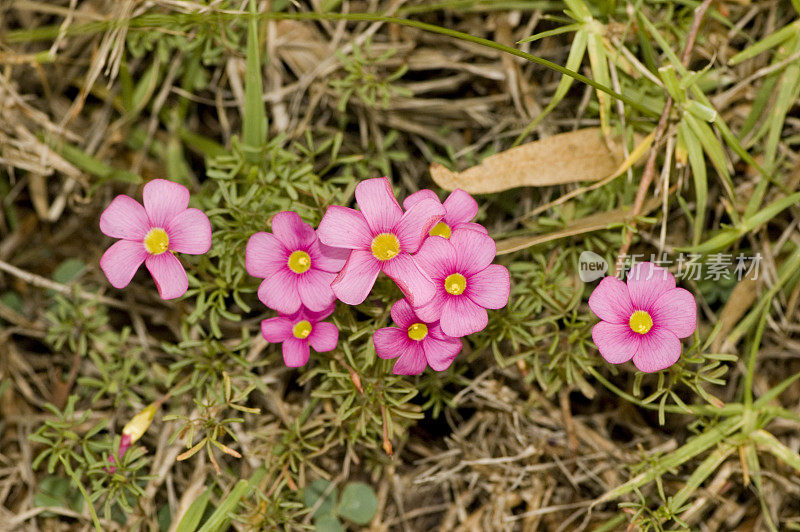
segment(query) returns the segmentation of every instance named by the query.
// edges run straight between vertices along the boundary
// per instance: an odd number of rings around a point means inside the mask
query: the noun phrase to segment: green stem
[[[94,507],[92,499],[84,487],[77,475],[66,460],[62,458],[61,461],[67,473],[75,484],[85,500],[88,506],[95,530],[98,532],[104,532],[98,516]]]
[[[598,372],[595,368],[589,366],[586,370],[610,391],[629,402],[646,409],[655,410],[660,410],[659,406],[655,404],[645,403],[640,399],[624,391],[612,383]],[[695,405],[686,405],[694,416],[706,415],[720,415],[729,416],[737,414],[741,412],[741,404],[737,403],[728,404],[721,408],[709,406]],[[688,413],[685,408],[675,405],[666,405],[662,408],[668,412],[682,414]]]

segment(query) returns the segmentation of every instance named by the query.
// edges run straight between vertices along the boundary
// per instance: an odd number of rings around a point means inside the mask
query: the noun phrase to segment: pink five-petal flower
[[[333,312],[335,305],[333,305],[321,312],[315,312],[303,307],[296,313],[263,320],[261,324],[262,335],[269,343],[282,343],[282,350],[284,362],[288,367],[299,367],[306,364],[310,355],[310,347],[317,352],[326,352],[334,350],[338,342],[338,328],[332,323],[320,321],[326,318]]]
[[[129,284],[143,261],[153,277],[161,297],[166,300],[180,297],[188,290],[188,278],[185,270],[174,253],[205,254],[211,247],[211,226],[208,218],[200,209],[188,208],[189,192],[185,186],[163,179],[155,179],[145,185],[143,191],[143,205],[127,195],[118,195],[100,215],[100,229],[104,234],[119,239],[101,257],[100,266],[114,288],[124,288]]]
[[[378,357],[385,359],[399,358],[393,368],[393,373],[400,375],[420,375],[429,364],[434,371],[442,371],[448,368],[462,348],[461,339],[448,336],[443,333],[438,322],[426,323],[418,317],[406,299],[401,299],[394,303],[391,310],[392,319],[398,327],[387,327],[379,329],[373,334],[373,341]]]
[[[430,279],[420,270],[411,254],[416,252],[431,229],[444,215],[444,208],[436,200],[426,199],[420,201],[404,213],[393,193],[388,178],[375,178],[362,181],[356,186],[355,195],[360,211],[340,206],[329,206],[317,230],[320,239],[325,245],[351,250],[344,267],[330,287],[340,300],[348,304],[355,305],[362,303],[370,292],[378,275],[382,271],[392,278],[413,305],[425,304],[433,296],[434,288]]]
[[[692,294],[685,289],[677,288],[673,275],[666,270],[648,262],[641,262],[632,267],[628,274],[626,283],[613,276],[606,276],[594,290],[589,299],[590,309],[602,320],[592,329],[592,339],[606,362],[617,364],[633,359],[634,364],[640,371],[651,372],[665,369],[677,362],[681,353],[680,339],[690,336],[696,329],[697,316],[696,303]]]
[[[426,304],[415,308],[416,314],[426,322],[439,321],[444,334],[453,337],[461,337],[482,330],[487,325],[488,319],[486,309],[499,309],[507,304],[510,292],[510,274],[504,266],[491,264],[496,254],[496,246],[491,237],[481,232],[460,227],[452,232],[450,239],[438,238],[428,238],[414,257],[422,269],[433,280],[436,290],[434,297]]]
[[[292,314],[298,311],[302,305],[316,312],[326,310],[336,299],[330,286],[336,275],[342,268],[346,259],[346,251],[331,248],[320,243],[312,226],[304,222],[296,212],[284,211],[274,215],[271,222],[273,233],[260,232],[251,236],[246,246],[245,257],[246,270],[250,275],[264,279],[258,290],[258,297],[265,305],[284,314]]]
[[[454,229],[465,228],[476,230],[488,234],[486,228],[480,224],[471,221],[478,212],[478,204],[468,193],[460,189],[455,189],[442,204],[445,211],[444,218],[429,231],[430,236],[440,236],[449,239]],[[405,210],[409,209],[424,199],[431,199],[441,203],[437,195],[431,189],[423,189],[408,196],[403,203]]]

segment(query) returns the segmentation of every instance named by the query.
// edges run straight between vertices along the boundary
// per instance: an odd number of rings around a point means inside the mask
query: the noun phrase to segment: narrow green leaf
[[[242,479],[238,481],[227,497],[221,501],[216,510],[203,525],[198,532],[220,532],[224,530],[229,526],[231,513],[234,511],[243,497],[257,489],[258,485],[266,474],[266,469],[263,467],[256,469],[249,480]]]
[[[736,416],[722,422],[689,440],[686,444],[656,461],[651,468],[644,472],[639,474],[622,485],[610,491],[594,502],[592,506],[614,500],[653,481],[668,471],[694,458],[720,442],[739,428],[742,422],[740,417]]]
[[[707,204],[707,181],[706,162],[699,141],[684,120],[679,123],[679,142],[682,142],[687,153],[689,162],[692,172],[693,181],[695,190],[696,204],[694,223],[693,238],[692,242],[694,246],[698,245],[702,236],[705,227],[704,223]]]
[[[676,513],[689,499],[692,495],[708,477],[718,469],[733,452],[735,447],[731,445],[726,445],[722,444],[716,449],[697,467],[689,478],[685,482],[683,486],[674,496],[669,499],[668,505],[672,513]]]
[[[211,490],[206,488],[203,493],[194,500],[187,510],[180,522],[177,526],[175,532],[194,532],[197,528],[204,514],[210,498]]]
[[[778,440],[770,433],[762,429],[750,433],[750,438],[754,443],[799,472],[800,472],[800,455],[789,448]]]
[[[266,141],[266,127],[267,121],[265,107],[263,100],[262,71],[260,57],[258,26],[258,20],[255,0],[250,0],[250,15],[248,25],[247,52],[245,80],[245,96],[242,139],[243,143],[259,149]]]
[[[744,61],[752,58],[764,52],[781,44],[786,40],[795,36],[800,32],[800,20],[797,20],[792,23],[784,27],[761,40],[735,55],[729,61],[729,65],[733,66]]]

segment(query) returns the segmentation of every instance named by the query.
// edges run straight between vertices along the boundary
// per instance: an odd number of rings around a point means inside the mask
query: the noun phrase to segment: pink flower
[[[246,269],[250,275],[264,279],[258,290],[258,297],[267,306],[284,314],[292,314],[298,311],[302,305],[315,312],[324,311],[334,303],[335,297],[330,285],[345,263],[347,251],[330,248],[320,243],[312,226],[305,224],[296,212],[285,211],[276,214],[271,221],[273,233],[260,232],[251,236],[246,247],[245,258]]]
[[[395,198],[387,178],[375,178],[362,181],[356,186],[355,195],[360,211],[340,206],[329,206],[317,230],[320,240],[327,245],[351,250],[345,266],[333,282],[331,287],[338,298],[347,304],[356,305],[364,301],[372,288],[378,275],[382,271],[395,281],[401,290],[413,305],[425,304],[432,296],[435,291],[430,279],[421,272],[411,254],[416,252],[432,227],[445,215],[444,209],[436,200],[426,199],[418,202],[405,213]]]
[[[461,228],[468,228],[488,234],[485,227],[477,223],[471,222],[478,212],[478,204],[468,193],[460,189],[455,189],[442,204],[445,210],[444,218],[429,231],[430,236],[441,236],[445,238],[449,238],[453,230]],[[432,199],[440,203],[437,195],[432,190],[424,189],[410,195],[404,200],[403,205],[406,211],[424,199]]]
[[[155,179],[145,185],[143,191],[143,206],[128,195],[118,195],[103,212],[100,218],[100,229],[106,235],[121,239],[110,247],[103,255],[100,261],[101,268],[112,285],[119,289],[127,286],[143,261],[152,275],[161,297],[166,300],[180,297],[188,290],[188,278],[186,272],[174,253],[205,254],[211,247],[211,226],[208,218],[200,209],[188,208],[189,192],[185,186],[164,179]]]
[[[299,367],[306,364],[310,355],[310,346],[317,352],[326,352],[334,350],[338,342],[338,328],[332,323],[320,321],[333,314],[334,304],[323,312],[313,312],[303,307],[296,313],[263,320],[261,324],[262,335],[269,343],[282,343],[283,358],[287,367]]]
[[[414,375],[421,374],[429,364],[434,371],[442,371],[448,368],[462,348],[461,339],[447,336],[442,331],[438,322],[426,323],[417,316],[406,299],[401,299],[394,303],[391,310],[391,315],[397,327],[388,327],[379,329],[374,333],[373,340],[377,354],[380,358],[389,359],[399,358],[393,369],[393,374],[404,375]]]
[[[486,327],[488,320],[486,309],[499,309],[507,304],[510,292],[510,274],[504,266],[491,264],[496,254],[496,244],[487,234],[469,229],[459,228],[452,232],[450,239],[432,237],[427,239],[415,257],[422,270],[434,281],[435,295],[428,303],[415,309],[418,316],[428,323],[439,321],[444,334],[453,337],[461,337],[481,330]]]
[[[668,271],[649,262],[635,264],[628,273],[627,284],[613,276],[606,276],[594,290],[588,302],[592,311],[602,320],[594,326],[592,333],[593,340],[604,359],[610,363],[619,364],[632,359],[635,366],[641,371],[652,372],[667,368],[677,362],[681,353],[681,344],[679,338],[689,337],[696,329],[697,315],[695,299],[686,289],[676,288],[675,278]]]

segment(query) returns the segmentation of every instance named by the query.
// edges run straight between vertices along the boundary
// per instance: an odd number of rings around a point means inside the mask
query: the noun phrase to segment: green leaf
[[[346,530],[341,522],[334,515],[326,515],[314,520],[315,530],[318,532],[345,532]]]
[[[361,482],[351,482],[346,485],[342,493],[341,499],[338,509],[338,514],[358,524],[363,525],[369,523],[377,511],[378,501],[374,491],[371,486]]]
[[[199,530],[199,532],[221,532],[229,527],[232,513],[237,507],[240,501],[245,495],[254,491],[266,474],[266,470],[263,466],[254,471],[249,481],[244,479],[238,481],[235,486],[228,495],[220,503],[217,509],[209,518]]]
[[[44,478],[39,482],[36,493],[34,494],[33,503],[34,507],[59,507],[69,509],[79,513],[83,511],[84,500],[80,493],[71,487],[71,482],[69,479],[55,476],[49,476]],[[52,515],[48,511],[41,516]]]
[[[209,500],[211,492],[207,488],[201,495],[194,500],[184,515],[177,527],[175,532],[194,532],[199,524],[203,516]]]
[[[53,273],[53,280],[62,284],[68,284],[79,277],[86,270],[86,264],[79,259],[69,258],[59,264]]]
[[[696,211],[694,223],[693,241],[692,245],[698,245],[702,236],[707,204],[707,174],[706,163],[700,143],[685,121],[679,122],[679,142],[682,142],[687,152],[690,165],[692,171],[696,200]]]
[[[242,138],[243,142],[253,147],[261,147],[266,141],[266,113],[263,98],[262,76],[259,45],[257,12],[255,1],[250,0],[250,14],[248,26],[247,51],[245,81],[245,96]]]
[[[322,479],[318,479],[313,482],[304,490],[303,497],[305,506],[308,508],[314,507],[330,485],[329,481]],[[331,490],[314,513],[314,517],[329,516],[333,516],[335,512],[336,502],[336,490]]]

